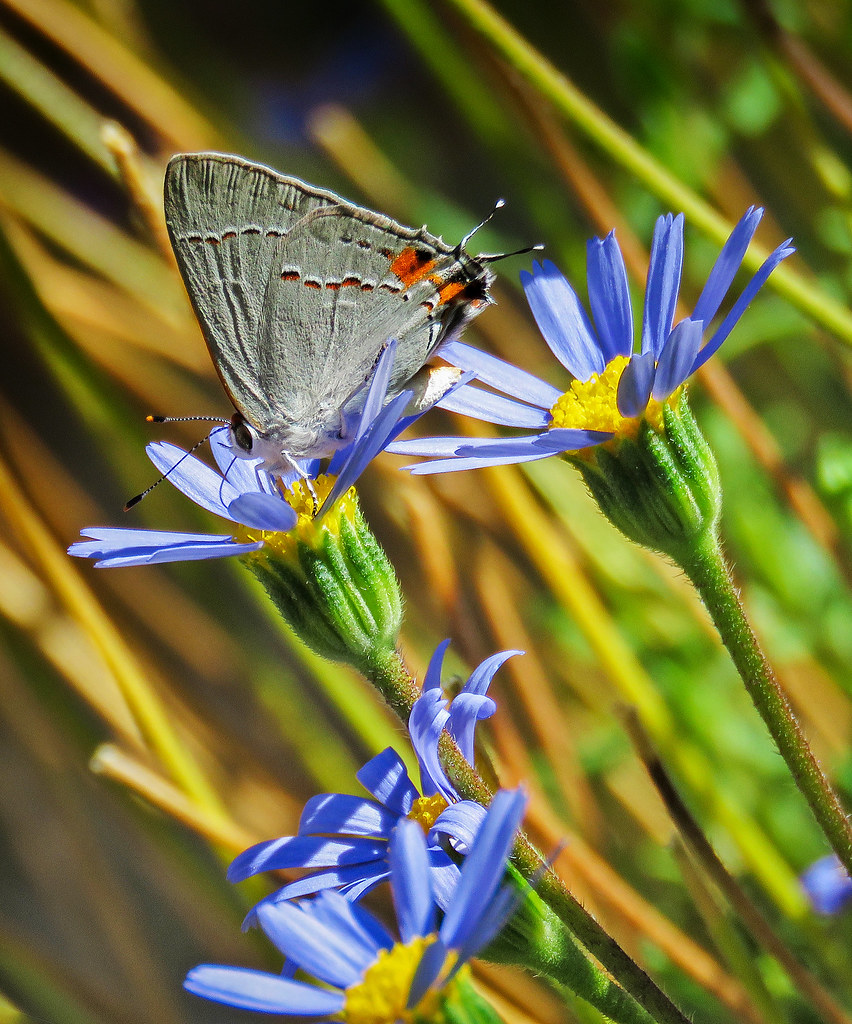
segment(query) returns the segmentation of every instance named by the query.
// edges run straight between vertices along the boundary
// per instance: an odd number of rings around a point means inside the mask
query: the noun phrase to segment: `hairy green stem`
[[[705,604],[755,706],[758,710],[801,791],[830,844],[848,872],[852,875],[852,828],[836,794],[811,749],[786,695],[775,676],[749,623],[717,537],[709,530],[702,543],[695,545],[691,557],[684,559],[682,566]]]

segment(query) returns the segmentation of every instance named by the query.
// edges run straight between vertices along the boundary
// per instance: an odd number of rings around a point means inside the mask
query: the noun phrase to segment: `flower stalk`
[[[749,623],[720,544],[716,531],[709,531],[680,563],[709,612],[754,704],[771,734],[795,781],[830,844],[847,871],[852,875],[852,828],[838,798],[809,745],[787,696],[778,681]]]

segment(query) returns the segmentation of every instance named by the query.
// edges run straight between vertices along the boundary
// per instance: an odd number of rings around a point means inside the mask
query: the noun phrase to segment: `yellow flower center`
[[[420,797],[416,800],[406,818],[419,823],[426,835],[441,813],[448,807],[448,803],[441,794],[437,793],[429,797]]]
[[[623,417],[618,408],[617,399],[618,385],[622,374],[629,361],[627,356],[616,356],[607,365],[602,373],[593,375],[586,381],[574,380],[567,392],[559,398],[550,411],[552,419],[551,428],[568,428],[611,432],[618,438],[635,438],[641,420],[646,419],[658,432],[663,430],[663,404],[651,398],[641,417]],[[676,390],[666,401],[675,405],[683,387]]]
[[[339,533],[340,518],[353,515],[356,500],[354,488],[350,488],[318,522],[314,518],[331,490],[336,478],[328,473],[312,481],[315,498],[305,480],[297,480],[287,488],[280,487],[282,496],[297,514],[297,522],[290,531],[270,531],[239,525],[233,534],[239,543],[264,541],[266,554],[277,554],[286,557],[295,553],[298,542],[303,542],[315,547],[324,532]]]
[[[416,1018],[427,1019],[437,1017],[439,983],[434,984],[416,1006],[411,1008],[406,1007],[413,978],[426,950],[434,941],[435,935],[416,938],[407,944],[396,944],[392,949],[380,951],[377,961],[369,967],[361,981],[347,989],[343,1017],[348,1024],[411,1024]],[[449,956],[441,974],[450,969],[453,957]]]

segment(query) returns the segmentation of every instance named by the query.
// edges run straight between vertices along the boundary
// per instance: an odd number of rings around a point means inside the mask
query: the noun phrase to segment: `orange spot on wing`
[[[317,289],[321,288],[320,282],[308,279],[303,282],[305,286],[310,288]]]
[[[450,281],[444,284],[439,284],[438,290],[439,302],[442,305],[450,301],[466,289],[464,283]]]
[[[425,276],[434,268],[435,262],[427,252],[410,247],[406,247],[400,254],[393,259],[390,269],[399,279],[404,286],[408,287]]]

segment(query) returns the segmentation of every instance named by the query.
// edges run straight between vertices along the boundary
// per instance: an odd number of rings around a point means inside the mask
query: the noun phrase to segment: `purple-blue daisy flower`
[[[586,244],[590,317],[571,285],[550,260],[520,275],[527,299],[545,341],[561,364],[575,379],[566,393],[511,364],[455,340],[445,344],[439,352],[448,362],[476,374],[477,382],[464,385],[437,404],[445,408],[503,426],[528,428],[537,432],[498,440],[457,437],[415,439],[396,442],[387,449],[395,453],[431,457],[434,461],[409,467],[414,474],[426,474],[542,459],[558,453],[576,451],[623,436],[633,436],[642,417],[661,427],[663,406],[720,347],[775,267],[794,251],[789,240],[776,248],[759,268],[713,333],[703,340],[728,293],[764,210],[752,206],[733,230],[716,261],[691,315],[674,325],[683,261],[683,215],[659,217],[655,226],[644,300],[640,351],[634,352],[634,317],[624,259],[613,232]]]
[[[236,857],[229,870],[229,880],[236,882],[260,872],[296,868],[308,869],[310,874],[281,888],[263,902],[276,902],[337,887],[349,899],[356,900],[389,877],[388,840],[401,820],[416,821],[428,839],[429,857],[437,891],[445,896],[454,863],[447,853],[448,847],[464,853],[471,845],[486,813],[480,804],[461,798],[444,773],[438,754],[438,741],[444,728],[454,738],[470,764],[474,759],[474,732],[477,721],[493,715],[496,705],[486,692],[496,672],[512,656],[523,652],[510,650],[491,655],[476,668],[448,707],[441,686],[441,668],[449,640],[440,643],[429,662],[420,698],[415,703],[409,719],[409,729],[421,776],[421,790],[414,785],[399,754],[390,746],[369,761],[356,775],[373,799],[338,793],[320,794],[310,799],[302,812],[297,836],[287,836],[257,844]],[[246,921],[253,923],[257,907]]]
[[[373,458],[432,405],[440,390],[421,400],[415,414],[405,414],[414,393],[407,389],[385,404],[396,345],[391,341],[382,354],[366,393],[364,405],[353,422],[349,444],[335,452],[320,480],[320,460],[305,461],[288,476],[274,476],[262,468],[263,459],[246,459],[233,440],[231,428],[223,426],[210,432],[210,446],[218,471],[176,445],[161,441],[146,446],[148,456],[165,479],[200,506],[238,527],[233,533],[217,535],[121,528],[91,528],[80,531],[86,539],[70,545],[70,555],[97,559],[96,567],[114,567],[245,555],[260,548],[273,536],[291,531],[303,516],[311,521],[327,512],[352,486]],[[315,495],[319,495],[323,505],[317,512]],[[318,481],[306,488],[305,481]]]
[[[830,854],[819,859],[806,869],[801,876],[801,883],[814,909],[820,914],[832,915],[838,912],[852,900],[852,879],[835,854]]]
[[[415,822],[401,820],[390,841],[390,874],[399,941],[365,909],[330,890],[309,901],[266,903],[257,910],[261,928],[287,959],[281,974],[231,966],[204,964],[189,971],[184,987],[196,995],[243,1009],[307,1019],[373,1020],[380,1024],[416,1017],[423,1000],[448,990],[461,967],[495,937],[513,911],[517,897],[514,888],[503,884],[506,862],[523,814],[526,798],[522,790],[498,792],[489,807],[474,844],[460,869],[455,869],[452,899],[438,924],[441,907],[434,890],[425,836]],[[297,969],[316,979],[316,983],[293,979]]]

